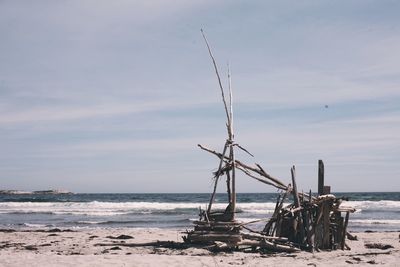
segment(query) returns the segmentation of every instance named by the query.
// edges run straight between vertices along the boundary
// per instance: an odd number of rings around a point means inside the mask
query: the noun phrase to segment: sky
[[[290,183],[290,167],[296,165],[298,187],[305,191],[317,189],[317,165],[319,158],[325,162],[325,183],[331,186],[333,191],[400,191],[400,1],[394,1],[179,1],[102,1],[54,0],[24,1],[0,0],[0,189],[34,190],[64,189],[76,192],[144,193],[149,192],[210,192],[212,188],[212,172],[218,168],[218,158],[199,149],[197,143],[221,151],[226,139],[225,116],[217,81],[200,29],[204,29],[217,61],[225,88],[227,84],[227,66],[229,62],[232,75],[235,141],[253,153],[254,158],[238,151],[237,158],[249,164],[258,163],[269,173],[286,183]],[[276,192],[273,188],[239,174],[236,189],[240,192]],[[225,191],[222,183],[218,191]]]

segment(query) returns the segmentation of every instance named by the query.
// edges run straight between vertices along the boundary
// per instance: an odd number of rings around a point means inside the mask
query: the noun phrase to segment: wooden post
[[[324,201],[326,202],[322,203],[323,207],[323,246],[324,249],[330,249],[330,240],[331,242],[330,235],[330,216],[331,205],[330,201]]]
[[[331,194],[331,187],[329,186],[325,186],[324,184],[323,191],[323,195]]]
[[[230,205],[231,201],[231,180],[230,171],[227,171],[226,174],[227,177],[226,178],[227,192],[228,198],[228,202]]]
[[[318,195],[323,195],[324,181],[324,164],[322,160],[319,160],[318,163]]]
[[[231,210],[233,214],[232,215],[232,219],[234,219],[235,212],[236,206],[236,196],[235,177],[235,167],[236,169],[235,162],[235,158],[232,143],[230,148],[231,150],[230,156],[232,164],[232,173],[231,180],[232,184],[231,191]]]
[[[297,186],[295,178],[295,167],[294,165],[291,169],[292,183],[293,188],[293,192],[294,204],[296,208],[300,206],[299,196],[298,195]]]
[[[300,202],[298,193],[296,179],[295,167],[294,165],[291,169],[292,183],[293,188],[293,192],[294,204],[296,208],[300,207]],[[299,234],[299,243],[303,243],[305,235],[302,217],[300,211],[298,211],[296,216],[298,220],[298,228],[300,229]],[[297,233],[293,233],[295,234],[296,237],[297,235]]]
[[[235,182],[236,174],[236,163],[234,151],[233,147],[234,143],[233,121],[233,96],[231,84],[231,77],[229,65],[228,66],[228,78],[229,100],[229,105],[230,105],[228,117],[228,139],[230,147],[230,161],[232,165],[232,173],[231,180],[232,184],[231,191],[231,203],[232,219],[234,219],[236,206],[236,180]]]
[[[344,250],[345,244],[346,235],[348,222],[349,218],[349,210],[348,212],[347,210],[345,219],[343,229],[342,228],[343,232],[339,234],[343,235],[342,236],[341,243],[341,249]]]

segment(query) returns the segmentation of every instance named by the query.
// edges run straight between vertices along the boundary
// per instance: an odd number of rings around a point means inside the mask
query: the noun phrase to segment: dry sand
[[[3,230],[0,233],[0,266],[149,266],[234,266],[238,265],[247,266],[345,266],[357,264],[361,266],[381,265],[388,266],[400,266],[400,253],[399,232],[371,233],[357,233],[358,241],[346,241],[352,250],[311,253],[305,252],[290,254],[274,254],[262,255],[258,253],[245,253],[239,252],[214,254],[206,250],[193,248],[185,249],[171,249],[147,247],[141,247],[135,248],[119,246],[104,247],[94,245],[98,243],[109,243],[116,242],[137,243],[161,240],[181,241],[181,231],[168,229],[125,229],[87,229],[70,232],[48,232],[48,230],[21,230],[8,232]],[[366,248],[364,244],[377,243],[391,246],[394,248],[380,249],[374,249]],[[130,235],[131,239],[111,239],[121,235]]]

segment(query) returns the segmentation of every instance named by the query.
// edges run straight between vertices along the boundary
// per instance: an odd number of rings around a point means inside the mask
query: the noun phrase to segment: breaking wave
[[[382,200],[380,201],[346,201],[342,203],[343,208],[344,207],[352,207],[356,209],[357,211],[362,212],[400,212],[400,201]]]
[[[30,214],[34,213],[43,214],[68,215],[108,216],[135,214],[184,214],[191,213],[205,207],[205,203],[172,203],[150,202],[105,202],[94,201],[90,202],[4,202],[0,203],[0,214]],[[272,213],[275,207],[275,203],[239,203],[237,206],[239,213],[244,213],[267,214]],[[213,207],[222,210],[226,208],[226,204],[214,204]]]

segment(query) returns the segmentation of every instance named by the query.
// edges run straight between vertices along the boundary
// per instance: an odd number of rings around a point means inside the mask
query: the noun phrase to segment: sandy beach
[[[195,248],[179,249],[172,249],[148,247],[126,247],[117,245],[117,243],[139,243],[155,241],[182,241],[182,231],[169,229],[143,229],[135,228],[105,229],[97,228],[76,230],[62,229],[29,229],[11,230],[3,229],[0,233],[0,266],[151,266],[273,266],[347,266],[353,264],[358,264],[362,266],[369,265],[399,266],[400,253],[399,232],[386,232],[356,233],[357,241],[346,241],[352,250],[309,253],[304,252],[289,254],[267,254],[234,252],[230,253],[213,253],[207,250]],[[373,248],[368,248],[364,245],[378,243],[388,247],[383,249]],[[115,246],[98,246],[102,243],[115,244]]]

